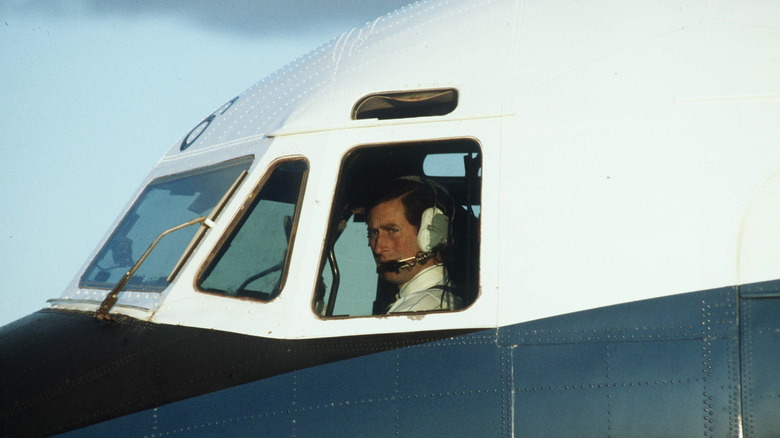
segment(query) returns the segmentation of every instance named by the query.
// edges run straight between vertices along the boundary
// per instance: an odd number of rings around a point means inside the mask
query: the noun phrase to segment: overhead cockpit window
[[[476,300],[478,293],[479,258],[479,229],[481,178],[481,155],[478,143],[470,139],[453,140],[361,147],[352,152],[343,162],[321,266],[321,276],[313,302],[314,311],[324,317],[349,317],[460,310],[467,307]]]
[[[158,236],[164,231],[201,216],[207,216],[242,172],[248,169],[253,157],[246,157],[212,166],[154,180],[144,190],[85,272],[80,281],[80,287],[111,289],[136,262]],[[162,291],[168,284],[167,278],[196,232],[198,227],[188,227],[170,234],[159,243],[129,281],[124,289],[139,291]]]
[[[309,163],[302,159],[280,162],[270,171],[267,179],[256,188],[251,198],[243,207],[243,213],[213,259],[199,277],[198,287],[203,291],[231,296],[244,297],[267,301],[276,297],[282,290],[293,243]]]
[[[458,104],[458,91],[449,87],[448,89],[438,89],[407,91],[399,91],[380,93],[369,95],[361,99],[354,105],[351,116],[352,120],[371,119],[398,119],[446,115],[454,111]]]

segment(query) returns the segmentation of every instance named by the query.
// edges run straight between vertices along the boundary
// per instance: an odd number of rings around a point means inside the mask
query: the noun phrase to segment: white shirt
[[[421,271],[409,281],[401,286],[395,302],[390,307],[387,313],[413,312],[435,310],[454,310],[463,306],[460,298],[447,291],[433,287],[450,285],[446,271],[443,265],[434,265]]]

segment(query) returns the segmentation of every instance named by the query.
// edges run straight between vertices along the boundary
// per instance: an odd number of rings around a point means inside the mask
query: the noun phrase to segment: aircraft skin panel
[[[515,389],[518,393],[515,423],[520,436],[549,437],[568,436],[576,429],[579,436],[639,436],[643,437],[696,436],[734,436],[739,423],[739,358],[736,287],[713,290],[631,303],[502,328],[502,345],[514,345]],[[557,410],[556,421],[548,421]]]
[[[323,437],[366,436],[377,437],[412,436],[508,436],[511,426],[511,400],[507,377],[511,374],[509,351],[496,346],[494,329],[423,345],[418,348],[406,348],[384,354],[369,355],[358,361],[349,360],[298,371],[135,414],[74,432],[71,436],[97,436],[117,430],[132,430],[131,436],[157,435],[208,436],[314,436]]]
[[[743,360],[742,383],[742,403],[744,407],[743,417],[745,436],[776,436],[780,428],[780,380],[777,367],[780,362],[780,301],[780,280],[748,285],[740,287],[741,303],[740,309],[741,333],[741,351]]]
[[[0,387],[5,395],[0,401],[0,435],[47,435],[221,389],[325,363],[462,334],[473,330],[422,332],[373,336],[334,337],[312,340],[284,340],[141,321],[121,316],[108,324],[96,321],[91,313],[42,310],[3,327],[0,333],[0,357],[5,358],[0,369]]]
[[[287,437],[312,436],[454,436],[507,436],[550,437],[573,436],[684,437],[697,436],[765,437],[777,435],[780,379],[769,364],[780,360],[776,339],[780,320],[780,303],[767,295],[780,294],[780,281],[743,286],[747,295],[764,294],[764,298],[739,298],[739,287],[726,287],[612,306],[477,332],[303,369],[155,408],[80,430],[66,436],[101,436],[115,430],[134,431],[125,436],[216,436],[257,435]]]

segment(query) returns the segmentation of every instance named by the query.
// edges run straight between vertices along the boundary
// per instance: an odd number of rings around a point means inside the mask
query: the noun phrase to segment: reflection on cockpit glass
[[[95,288],[111,288],[116,284],[161,232],[195,218],[209,214],[241,172],[248,169],[252,161],[251,156],[212,166],[154,180],[145,189],[82,276],[79,286]],[[167,278],[196,231],[198,227],[190,227],[169,235],[161,241],[127,284],[126,289],[140,291],[162,291],[167,285]]]

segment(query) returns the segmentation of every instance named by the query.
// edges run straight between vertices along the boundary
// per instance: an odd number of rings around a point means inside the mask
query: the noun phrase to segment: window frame
[[[338,227],[338,223],[343,210],[348,204],[349,195],[345,187],[351,183],[349,173],[354,171],[348,168],[354,156],[368,149],[387,148],[408,148],[413,151],[421,146],[427,149],[419,163],[421,176],[433,179],[448,179],[453,177],[443,176],[427,175],[422,171],[426,157],[438,153],[455,153],[474,154],[478,156],[480,172],[477,181],[477,189],[480,213],[476,218],[476,229],[477,233],[467,245],[473,245],[477,251],[477,264],[472,274],[476,277],[471,280],[476,288],[471,299],[462,308],[454,310],[438,310],[391,313],[380,313],[364,315],[332,315],[322,314],[317,311],[320,286],[315,287],[310,304],[310,311],[319,319],[324,321],[335,320],[370,318],[383,318],[395,316],[417,316],[440,313],[458,313],[470,308],[479,298],[481,289],[480,264],[482,226],[481,222],[482,196],[482,168],[483,144],[474,136],[460,136],[458,137],[380,143],[373,143],[356,145],[344,153],[339,163],[337,182],[333,194],[324,243],[321,250],[317,274],[321,279],[329,263],[331,242]],[[327,309],[330,291],[323,294],[323,309]],[[468,179],[468,174],[461,177],[456,177],[464,180]],[[355,217],[353,213],[347,221]]]

